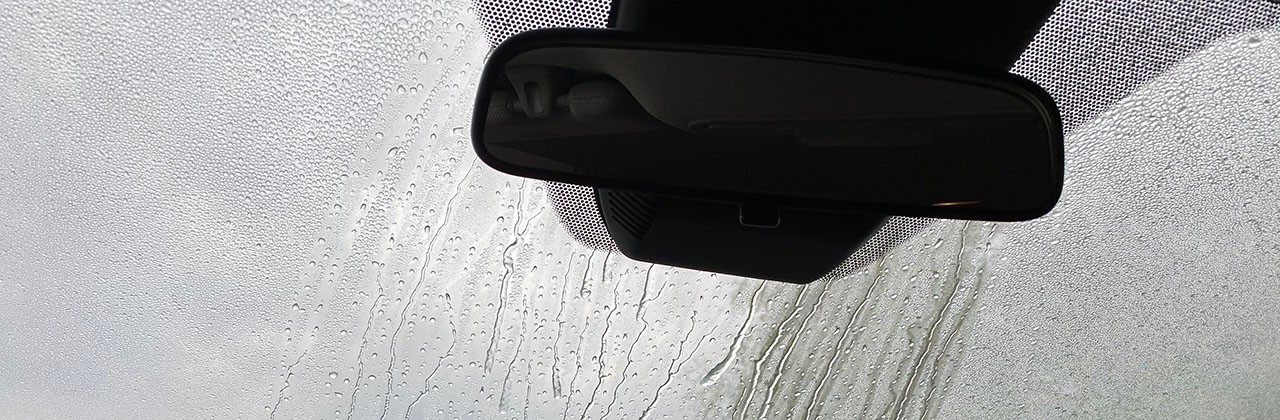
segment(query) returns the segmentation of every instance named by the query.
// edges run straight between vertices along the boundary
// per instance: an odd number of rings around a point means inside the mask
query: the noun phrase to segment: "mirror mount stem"
[[[787,50],[853,58],[894,61],[906,64],[937,64],[987,70],[1008,71],[1059,4],[1059,0],[1028,0],[1020,1],[994,0],[899,2],[836,1],[785,3],[767,0],[743,0],[732,2],[717,0],[613,0],[608,26],[619,30],[667,36],[690,42]]]

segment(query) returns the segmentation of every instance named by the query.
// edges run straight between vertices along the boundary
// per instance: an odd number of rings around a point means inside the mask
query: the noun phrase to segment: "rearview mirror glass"
[[[473,123],[473,139],[478,155],[491,166],[514,175],[585,185],[758,204],[898,215],[983,220],[1027,220],[1044,214],[1055,205],[1062,186],[1062,129],[1057,110],[1049,96],[1033,83],[1011,74],[988,74],[778,51],[660,42],[610,30],[554,30],[529,33],[509,39],[493,53],[481,77]]]

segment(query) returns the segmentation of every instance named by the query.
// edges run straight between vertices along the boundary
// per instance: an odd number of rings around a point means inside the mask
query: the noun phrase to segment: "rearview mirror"
[[[482,74],[473,121],[473,143],[478,154],[489,166],[514,175],[599,187],[782,207],[877,214],[996,221],[1028,220],[1046,214],[1058,200],[1062,185],[1062,128],[1058,112],[1049,95],[1033,83],[1012,74],[968,71],[760,49],[665,42],[612,30],[544,30],[512,37],[493,52]]]

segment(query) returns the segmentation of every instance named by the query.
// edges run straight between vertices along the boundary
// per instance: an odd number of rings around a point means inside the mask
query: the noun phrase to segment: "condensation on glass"
[[[613,251],[582,246],[561,227],[545,184],[501,175],[475,160],[467,133],[475,77],[491,44],[470,2],[353,2],[290,4],[244,8],[163,3],[141,6],[26,2],[0,11],[0,252],[0,418],[240,417],[319,418],[754,418],[1278,417],[1280,292],[1280,195],[1280,30],[1240,30],[1128,87],[1108,105],[1084,112],[1067,141],[1067,179],[1061,204],[1046,219],[1016,224],[933,222],[847,274],[801,287],[635,263]],[[1234,22],[1275,22],[1273,6],[1205,15]],[[577,2],[551,4],[579,11],[577,25],[598,25],[602,11]],[[1056,18],[1060,28],[1088,28],[1068,2]],[[1200,9],[1161,4],[1160,14]]]

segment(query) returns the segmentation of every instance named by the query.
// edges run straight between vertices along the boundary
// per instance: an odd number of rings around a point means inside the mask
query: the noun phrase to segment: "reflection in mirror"
[[[795,207],[982,220],[1026,220],[1046,213],[1057,200],[1062,180],[1062,132],[1056,108],[1039,87],[1009,74],[981,76],[874,62],[738,48],[678,45],[609,37],[608,31],[592,31],[589,37],[557,32],[512,38],[492,56],[483,76],[473,129],[478,153],[492,166],[517,175],[602,187]]]

